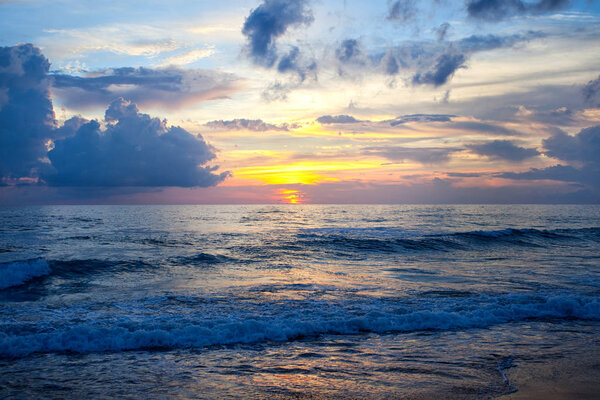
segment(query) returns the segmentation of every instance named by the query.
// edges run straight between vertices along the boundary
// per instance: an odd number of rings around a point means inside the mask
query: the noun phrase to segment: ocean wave
[[[551,239],[570,238],[574,238],[573,234],[590,232],[594,233],[594,229],[566,229],[550,230],[528,229],[522,229],[508,228],[508,229],[484,231],[457,232],[450,235],[452,236],[463,237],[473,237],[490,239],[505,238],[528,237],[534,237]]]
[[[235,261],[235,259],[222,255],[216,255],[202,252],[197,254],[189,256],[175,257],[171,260],[176,264],[183,265],[200,265],[202,266],[218,264],[230,261]]]
[[[498,295],[487,299],[482,303],[465,303],[465,297],[455,297],[451,307],[416,309],[403,306],[390,307],[387,303],[375,302],[360,305],[341,303],[335,305],[316,302],[306,309],[306,303],[285,303],[280,308],[249,311],[242,308],[232,309],[227,306],[228,313],[217,315],[197,310],[195,316],[185,312],[176,313],[171,310],[163,310],[158,314],[142,314],[113,317],[113,321],[98,322],[97,315],[94,320],[57,324],[44,324],[37,333],[30,327],[23,329],[4,323],[0,332],[0,357],[9,358],[23,357],[33,353],[64,352],[80,353],[153,349],[200,348],[218,345],[230,345],[244,343],[283,342],[327,334],[334,335],[348,335],[370,333],[381,334],[420,331],[439,331],[490,327],[494,325],[530,320],[551,320],[574,319],[600,321],[600,303],[597,297],[571,296]],[[56,326],[51,331],[47,326]]]
[[[51,270],[50,266],[46,260],[42,259],[29,259],[31,260],[18,261],[0,264],[0,289],[4,289],[22,285],[34,279],[50,274]]]
[[[115,260],[93,259],[74,259],[72,260],[51,260],[49,263],[52,270],[52,275],[58,275],[62,277],[78,277],[84,275],[88,275],[117,268],[121,271],[134,271],[139,269],[152,267],[152,265],[140,260]]]
[[[592,240],[597,241],[600,237],[600,228],[564,229],[549,230],[508,228],[499,230],[431,233],[416,232],[384,227],[376,228],[323,228],[299,230],[297,244],[306,246],[351,250],[378,252],[427,251],[439,251],[444,252],[456,250],[470,250],[475,247],[495,245],[504,246],[540,247],[548,246],[560,241],[569,240],[579,241],[584,240]]]
[[[143,261],[137,260],[127,261],[129,260],[117,261],[91,259],[79,260],[81,259],[69,260],[46,260],[41,258],[0,264],[0,290],[9,289],[17,286],[26,285],[40,278],[46,278],[52,276],[59,276],[66,279],[75,279],[105,271],[113,270],[117,268],[121,271],[152,267],[153,266]]]

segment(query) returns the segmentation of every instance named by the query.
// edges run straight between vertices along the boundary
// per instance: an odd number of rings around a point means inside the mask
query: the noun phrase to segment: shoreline
[[[597,399],[600,395],[600,360],[596,355],[592,355],[584,360],[571,358],[552,360],[546,360],[546,362],[517,360],[514,366],[504,370],[509,383],[517,391],[500,396],[499,399],[506,400],[538,400]]]

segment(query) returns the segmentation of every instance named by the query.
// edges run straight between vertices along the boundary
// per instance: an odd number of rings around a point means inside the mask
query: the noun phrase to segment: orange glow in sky
[[[268,184],[280,184],[284,185],[295,184],[313,184],[325,181],[336,181],[336,178],[324,176],[322,172],[328,172],[378,168],[382,165],[380,161],[332,161],[328,162],[314,161],[304,161],[288,164],[263,166],[255,167],[245,167],[234,170],[234,176],[243,179],[256,179],[264,182]]]
[[[278,194],[281,195],[281,199],[286,203],[291,204],[302,204],[302,194],[300,191],[291,189],[282,189],[278,191]]]

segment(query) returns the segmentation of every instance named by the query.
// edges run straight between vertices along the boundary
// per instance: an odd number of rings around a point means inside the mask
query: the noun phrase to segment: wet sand
[[[520,400],[524,399],[535,400],[600,399],[600,360],[597,354],[592,353],[584,360],[565,359],[548,362],[517,362],[515,367],[505,371],[508,380],[518,391],[501,397],[501,399],[512,400]]]

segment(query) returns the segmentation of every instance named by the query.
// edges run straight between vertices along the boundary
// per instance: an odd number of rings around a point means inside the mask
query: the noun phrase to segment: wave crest
[[[50,274],[51,270],[50,266],[46,260],[42,259],[29,259],[31,260],[18,261],[0,264],[0,289],[5,289],[10,287],[22,285],[31,280]]]
[[[429,251],[438,251],[445,252],[457,250],[468,250],[484,246],[507,246],[540,247],[549,246],[558,241],[570,240],[574,241],[593,240],[600,238],[600,228],[542,230],[538,229],[519,229],[511,228],[498,230],[480,231],[453,232],[429,234],[405,231],[394,228],[320,228],[301,230],[298,236],[298,242],[306,246],[348,250],[356,250],[387,253],[400,252]]]
[[[458,303],[439,303],[437,307],[408,311],[399,304],[389,304],[379,300],[363,304],[359,312],[349,303],[326,306],[317,302],[308,309],[300,307],[297,312],[290,314],[289,309],[300,304],[285,304],[281,310],[268,308],[231,314],[231,308],[228,314],[208,316],[202,309],[185,318],[159,317],[155,315],[133,315],[110,322],[89,321],[66,324],[59,328],[24,333],[18,329],[10,329],[0,333],[0,357],[22,357],[37,352],[74,352],[79,353],[152,349],[197,348],[218,345],[230,345],[244,343],[279,342],[326,334],[342,335],[366,333],[384,333],[484,328],[500,324],[539,319],[563,319],[600,320],[600,303],[596,297],[567,295],[543,297],[514,294],[480,298],[481,303],[467,307],[457,298]]]

